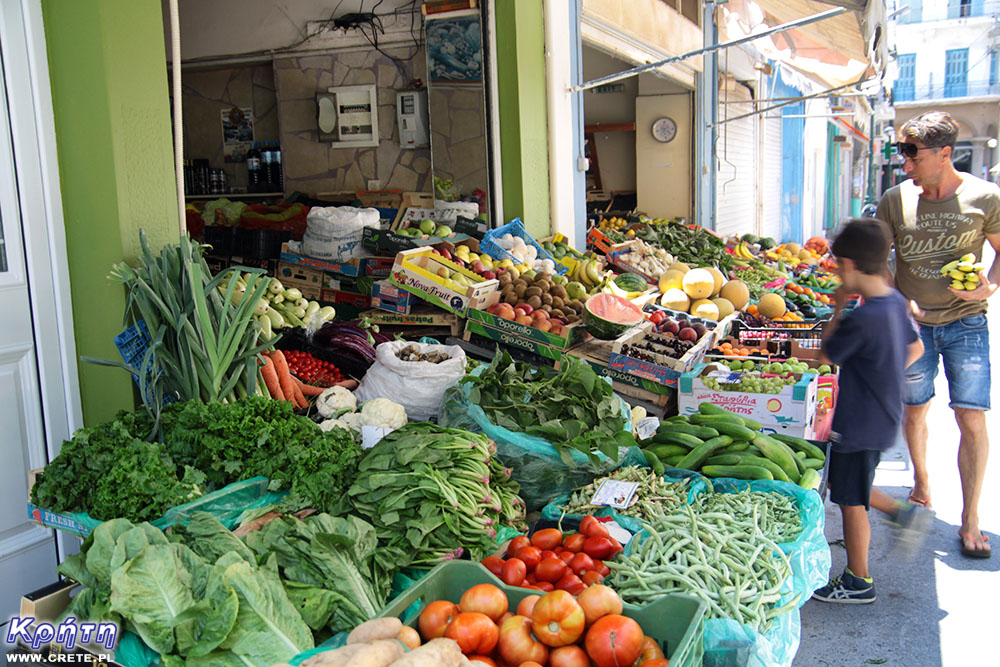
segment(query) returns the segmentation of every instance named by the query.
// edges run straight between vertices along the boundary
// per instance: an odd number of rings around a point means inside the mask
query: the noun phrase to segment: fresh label
[[[640,484],[637,482],[630,482],[608,479],[603,482],[596,490],[590,504],[609,506],[618,509],[625,509],[630,506],[636,494]]]

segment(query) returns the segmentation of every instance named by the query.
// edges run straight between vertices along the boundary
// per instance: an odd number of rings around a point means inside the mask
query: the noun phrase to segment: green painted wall
[[[504,216],[509,220],[515,217],[521,217],[530,233],[538,239],[550,234],[548,161],[543,14],[542,3],[535,0],[496,0],[497,62]]]
[[[81,356],[120,360],[112,338],[121,331],[125,298],[123,287],[106,279],[113,263],[136,258],[139,228],[144,228],[154,248],[178,237],[170,114],[161,5],[160,0],[42,0],[53,102],[77,352]],[[110,418],[116,411],[134,406],[133,381],[123,370],[79,363],[83,414],[88,426]]]

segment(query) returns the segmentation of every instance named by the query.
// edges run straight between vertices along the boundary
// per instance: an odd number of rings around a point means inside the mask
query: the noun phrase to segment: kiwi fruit
[[[534,309],[538,309],[543,308],[542,302],[540,296],[536,295],[533,295],[528,298],[526,302]]]
[[[503,271],[505,272],[501,272],[497,278],[502,285],[506,285],[513,282],[510,272]]]
[[[550,280],[543,280],[535,282],[535,286],[540,288],[546,293],[550,292],[553,285]]]
[[[529,297],[540,296],[543,292],[543,290],[537,286],[533,286],[526,289],[524,293],[525,296],[531,298]]]
[[[547,293],[543,293],[541,296],[541,300],[544,305],[553,305],[553,297]]]
[[[551,305],[555,308],[562,309],[564,306],[564,302],[563,298],[553,294],[551,297]]]
[[[539,308],[547,313],[551,315],[552,310],[551,306],[547,305],[543,305]]]
[[[549,314],[553,317],[565,318],[567,316],[562,309],[552,308]]]
[[[581,320],[580,316],[574,313],[571,313],[566,315],[566,317],[567,321],[571,324],[577,322]]]
[[[524,298],[525,295],[528,288],[525,283],[521,282],[522,283],[514,282],[513,285],[513,291],[518,298]]]
[[[541,271],[536,274],[535,279],[536,283],[543,280],[548,280],[551,278],[551,274],[545,271]]]
[[[503,301],[513,306],[520,302],[520,298],[515,292],[511,292],[503,297]]]
[[[567,303],[567,305],[578,313],[582,313],[584,309],[584,304],[578,300],[574,300]]]
[[[554,297],[558,297],[561,299],[566,299],[567,293],[565,287],[561,285],[553,285],[549,291]]]

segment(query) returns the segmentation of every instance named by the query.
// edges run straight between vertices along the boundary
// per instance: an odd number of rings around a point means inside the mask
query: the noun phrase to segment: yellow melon
[[[794,242],[790,242],[785,245],[786,250],[793,255],[797,255],[801,249],[800,245]]]
[[[662,296],[660,300],[660,304],[665,307],[680,311],[687,312],[690,305],[690,300],[686,293],[681,288],[670,288]]]
[[[719,320],[723,319],[734,312],[735,309],[733,304],[728,299],[721,297],[716,297],[710,300],[717,306],[719,313]]]
[[[677,270],[669,269],[660,276],[658,283],[659,291],[664,293],[673,288],[681,288],[684,275],[684,272]]]
[[[715,281],[714,288],[711,296],[717,296],[723,286],[726,282],[726,278],[722,271],[715,267],[705,267],[712,274]]]
[[[720,297],[724,298],[731,302],[735,310],[743,310],[746,306],[749,300],[749,292],[747,286],[740,280],[731,280],[722,287],[720,293]]]
[[[715,278],[709,270],[701,268],[691,270],[684,275],[683,282],[683,289],[686,294],[693,299],[704,299],[711,296],[715,287]]]
[[[691,270],[687,264],[683,262],[675,262],[668,267],[668,270],[675,270],[685,274]]]
[[[787,309],[784,299],[776,293],[768,293],[761,296],[758,305],[758,310],[761,315],[769,319],[775,319],[785,314]]]
[[[718,306],[710,300],[706,299],[699,299],[691,305],[690,315],[697,317],[717,321],[720,319],[720,312]]]

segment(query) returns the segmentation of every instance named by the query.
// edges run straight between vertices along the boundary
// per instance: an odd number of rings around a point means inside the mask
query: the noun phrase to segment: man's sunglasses
[[[906,158],[913,159],[917,157],[919,151],[924,150],[931,150],[941,148],[936,146],[920,147],[912,143],[906,142],[897,142],[895,145],[897,154],[901,155]]]

